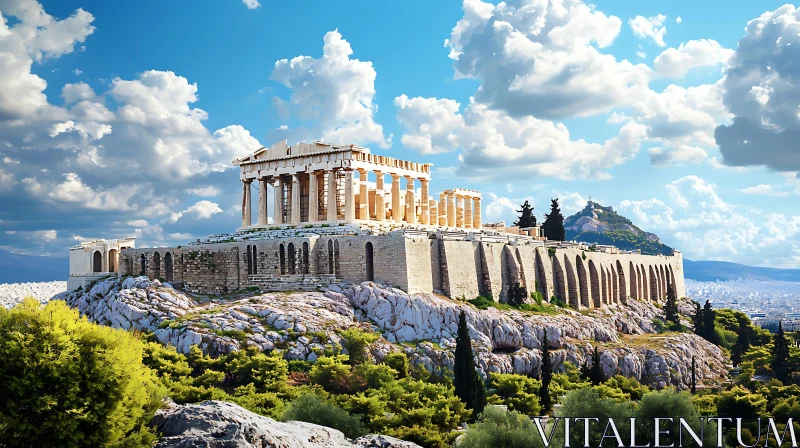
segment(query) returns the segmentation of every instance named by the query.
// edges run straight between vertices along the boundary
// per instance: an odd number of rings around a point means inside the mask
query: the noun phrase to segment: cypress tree
[[[716,332],[715,325],[715,313],[709,300],[707,300],[704,306],[702,316],[703,322],[702,326],[704,334],[700,335],[710,342],[718,346],[721,344],[720,338]]]
[[[537,222],[536,218],[533,213],[534,207],[530,205],[528,200],[524,200],[526,201],[521,205],[521,209],[516,212],[520,214],[518,218],[513,224],[514,226],[518,226],[521,228],[527,228],[536,226]]]
[[[773,351],[772,368],[775,374],[775,377],[784,384],[788,384],[789,374],[790,376],[789,361],[789,344],[782,327],[782,322],[779,322],[779,326],[778,333],[774,336],[773,345]]]
[[[599,351],[596,345],[592,356],[592,365],[590,371],[590,380],[593,385],[597,385],[601,384],[604,380],[603,374],[600,361],[600,356]]]
[[[740,365],[742,360],[742,356],[746,353],[750,346],[750,328],[749,321],[745,318],[739,318],[739,329],[736,341],[732,350],[732,354],[731,356],[732,362],[735,367]]]
[[[548,414],[552,405],[549,391],[549,385],[552,379],[553,373],[552,366],[552,362],[550,358],[549,342],[547,336],[547,331],[545,328],[542,346],[541,382],[541,386],[539,390],[539,399],[544,414]]]
[[[692,356],[691,373],[691,394],[695,394],[696,392],[696,371],[695,360],[695,356]]]
[[[545,215],[545,220],[542,227],[545,237],[550,240],[561,241],[565,240],[564,218],[559,207],[558,198],[554,199],[551,199],[551,208],[550,213]]]
[[[465,312],[460,313],[457,333],[454,366],[454,383],[456,396],[464,402],[467,408],[472,410],[471,420],[475,421],[480,414],[482,413],[486,403],[484,385],[476,369],[473,352],[466,321]]]
[[[672,284],[670,284],[667,289],[666,302],[664,307],[665,317],[667,322],[671,323],[675,326],[680,327],[680,320],[675,291]]]
[[[699,336],[704,337],[705,332],[703,327],[704,321],[703,314],[703,310],[698,302],[693,302],[695,308],[695,312],[692,319],[693,327],[693,333]]]

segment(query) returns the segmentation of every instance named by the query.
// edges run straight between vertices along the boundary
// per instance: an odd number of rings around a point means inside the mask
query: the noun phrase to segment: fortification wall
[[[487,239],[483,241],[432,234],[414,234],[393,233],[380,235],[309,235],[252,241],[210,244],[173,248],[123,249],[121,266],[123,274],[146,275],[175,283],[193,292],[220,294],[256,285],[277,289],[307,289],[337,281],[361,282],[372,280],[412,292],[440,292],[450,297],[471,299],[479,295],[506,302],[510,287],[519,284],[528,296],[536,290],[547,300],[557,297],[576,309],[603,307],[612,304],[623,304],[632,299],[664,301],[668,285],[674,285],[678,298],[685,295],[682,257],[680,253],[670,256],[654,256],[592,252],[573,248],[546,248],[539,241]]]

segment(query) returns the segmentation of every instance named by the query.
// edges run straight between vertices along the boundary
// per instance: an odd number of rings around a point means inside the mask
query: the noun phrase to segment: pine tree
[[[790,376],[789,361],[789,344],[782,327],[782,322],[779,322],[779,327],[778,332],[774,337],[773,343],[772,364],[772,368],[775,374],[775,378],[782,382],[784,384],[788,384],[789,374]]]
[[[715,319],[716,315],[709,300],[707,300],[704,306],[702,316],[702,325],[703,333],[700,335],[710,342],[718,346],[721,344],[720,338],[716,331],[715,324]]]
[[[695,358],[696,357],[692,356],[691,373],[691,394],[695,394],[696,392],[696,373]]]
[[[475,421],[480,414],[482,413],[486,403],[484,385],[476,369],[472,347],[467,326],[465,313],[462,311],[460,314],[456,342],[454,366],[454,383],[456,396],[464,402],[467,408],[472,410],[472,415],[471,420]]]
[[[680,328],[680,320],[675,291],[671,283],[667,288],[666,302],[664,306],[665,318],[667,322],[673,324],[673,326]]]
[[[552,361],[550,358],[549,342],[547,336],[547,332],[545,328],[542,344],[541,384],[539,391],[539,398],[543,414],[548,414],[552,405],[549,390],[549,386],[553,376]]]
[[[521,205],[521,209],[516,212],[520,214],[517,220],[512,224],[521,228],[527,228],[536,226],[537,222],[536,218],[533,213],[534,207],[529,205],[529,201],[527,200]]]
[[[551,199],[551,208],[550,213],[545,215],[545,220],[542,227],[545,237],[550,240],[561,241],[565,240],[564,218],[559,207],[558,198],[554,199]]]

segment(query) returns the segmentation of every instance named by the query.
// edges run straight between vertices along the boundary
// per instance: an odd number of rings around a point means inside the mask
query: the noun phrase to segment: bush
[[[471,304],[477,308],[482,310],[486,310],[490,307],[497,307],[497,304],[492,300],[483,296],[479,296],[474,299],[467,301]]]
[[[355,328],[342,331],[339,333],[342,338],[342,347],[346,350],[349,357],[350,364],[354,366],[370,361],[369,345],[377,340],[379,336],[377,334],[371,333]]]
[[[495,407],[489,406],[484,411],[482,420],[468,429],[466,433],[459,439],[456,445],[457,448],[477,448],[492,447],[515,448],[543,447],[542,442],[534,423],[524,414],[513,411],[507,412]]]
[[[287,421],[291,420],[308,422],[336,429],[342,432],[347,437],[353,439],[369,433],[359,417],[350,414],[340,407],[314,394],[310,393],[300,396],[292,402],[283,414],[283,420]]]
[[[165,391],[159,384],[153,372],[142,363],[143,345],[133,334],[90,323],[62,301],[52,301],[42,308],[35,299],[27,299],[12,310],[0,309],[0,421],[0,447],[60,447],[113,446],[139,447],[152,446],[156,438],[146,426],[160,403]]]
[[[406,378],[409,374],[410,362],[407,356],[402,352],[392,352],[386,355],[383,360],[383,363],[395,370],[397,373],[397,378],[399,379]]]
[[[541,415],[541,407],[538,395],[539,389],[542,381],[521,375],[492,373],[491,376],[491,384],[494,394],[489,397],[488,402],[492,404],[500,404],[508,406],[509,410],[516,411],[529,416],[537,416]]]
[[[442,432],[435,428],[431,428],[415,425],[410,427],[404,426],[390,429],[386,431],[386,435],[407,441],[415,443],[426,448],[449,448],[459,433],[455,431]]]

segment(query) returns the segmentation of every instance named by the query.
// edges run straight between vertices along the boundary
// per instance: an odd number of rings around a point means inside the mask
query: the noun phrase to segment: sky
[[[583,208],[588,199],[610,206],[690,259],[730,261],[759,266],[800,268],[800,64],[800,8],[774,1],[599,1],[593,4],[575,0],[446,1],[408,0],[403,2],[234,0],[109,2],[105,0],[0,0],[0,249],[25,254],[65,257],[68,247],[86,239],[137,236],[137,247],[171,246],[234,230],[241,224],[241,185],[231,160],[282,140],[364,145],[377,154],[434,164],[431,195],[455,186],[483,191],[483,222],[512,221],[521,202],[530,200],[540,221],[553,198],[559,198],[565,216]]]

